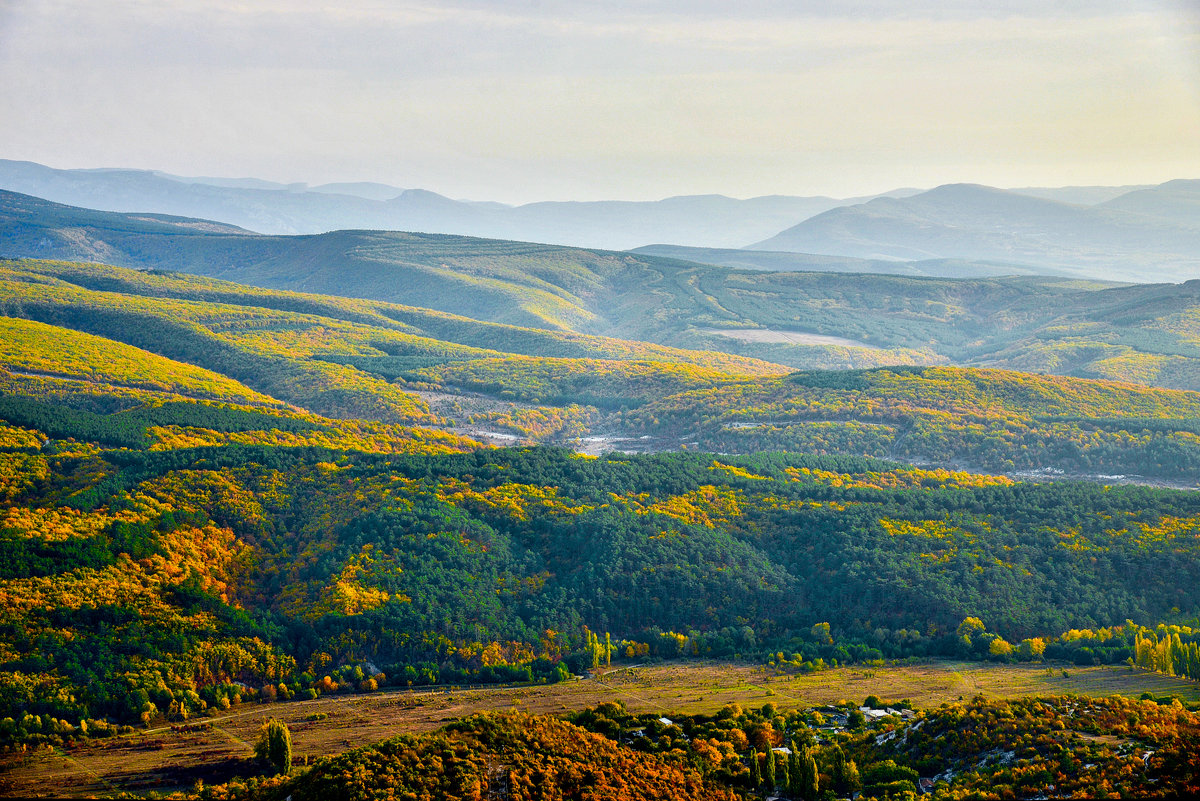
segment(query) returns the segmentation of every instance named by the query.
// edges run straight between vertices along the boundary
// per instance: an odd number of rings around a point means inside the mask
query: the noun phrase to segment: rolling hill
[[[775,450],[828,454],[862,454],[922,464],[970,468],[1029,475],[1105,474],[1101,480],[1120,481],[1129,473],[1194,484],[1200,480],[1200,462],[1193,462],[1191,443],[1199,433],[1200,394],[1157,390],[1116,383],[1032,375],[1020,372],[937,367],[933,368],[885,368],[863,371],[797,373],[784,377],[714,385],[648,401],[623,419],[635,430],[680,437],[707,451],[742,453]]]
[[[193,220],[150,215],[125,215],[77,209],[0,191],[0,254],[106,261],[130,267],[179,270],[271,288],[320,292],[429,308],[483,321],[657,343],[674,348],[719,351],[806,369],[836,369],[948,363],[1123,380],[1182,389],[1200,389],[1200,283],[1121,286],[1043,276],[957,280],[883,275],[743,270],[655,256],[429,234],[346,230],[318,236],[272,237]],[[490,348],[487,337],[470,343]]]
[[[1104,381],[1054,377],[990,369],[947,367],[891,367],[845,373],[814,371],[789,374],[784,366],[718,352],[674,349],[655,344],[495,324],[397,304],[258,289],[182,274],[148,273],[106,266],[26,260],[0,263],[0,369],[6,370],[6,393],[28,399],[9,409],[10,423],[38,425],[59,413],[125,447],[177,448],[185,444],[219,444],[282,436],[210,429],[195,420],[217,412],[183,408],[180,400],[227,404],[276,417],[257,420],[261,431],[288,430],[287,441],[350,447],[358,436],[365,451],[396,451],[418,426],[428,447],[455,449],[477,447],[463,436],[489,441],[592,442],[591,449],[674,450],[692,445],[723,452],[778,450],[885,457],[943,466],[967,466],[992,471],[1048,470],[1081,474],[1132,474],[1180,484],[1200,481],[1199,394]],[[175,416],[144,410],[165,403]]]
[[[705,779],[701,769],[621,746],[601,736],[557,719],[524,715],[478,715],[449,725],[435,733],[416,737],[404,736],[363,748],[322,763],[319,768],[266,794],[249,794],[246,798],[288,797],[300,801],[319,801],[330,798],[480,799],[502,797],[545,799],[589,798],[616,801],[734,801],[738,796],[715,781]]]
[[[1175,180],[1153,187],[1147,187],[1118,196],[1101,204],[1100,208],[1140,214],[1193,226],[1200,222],[1200,180]]]

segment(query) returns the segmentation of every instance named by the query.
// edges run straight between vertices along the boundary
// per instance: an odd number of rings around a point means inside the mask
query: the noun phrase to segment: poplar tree
[[[777,767],[776,786],[783,789],[784,792],[790,792],[791,786],[791,774],[789,762],[791,755],[778,754],[779,763]]]
[[[255,745],[254,750],[256,756],[272,765],[278,773],[285,774],[290,773],[292,762],[292,747],[290,731],[285,723],[277,719],[272,718],[261,727],[258,740]]]
[[[852,794],[861,790],[862,786],[861,777],[856,763],[852,760],[846,762],[845,777],[846,788],[845,793]]]
[[[833,780],[835,792],[842,793],[846,793],[846,769],[847,763],[845,755],[840,746],[835,744],[831,749],[830,758],[830,775]]]
[[[791,744],[791,752],[788,758],[789,765],[787,790],[790,797],[794,798],[798,798],[802,795],[801,786],[802,769],[801,764],[800,747],[797,741],[793,740]]]
[[[799,796],[806,801],[816,801],[819,795],[819,775],[815,759],[811,750],[806,749],[800,759],[800,773]]]

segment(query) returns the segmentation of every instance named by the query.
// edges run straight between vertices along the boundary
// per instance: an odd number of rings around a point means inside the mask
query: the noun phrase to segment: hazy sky
[[[160,169],[183,175],[253,176],[281,181],[373,180],[461,197],[517,202],[544,199],[650,199],[679,194],[855,194],[964,180],[1001,186],[1148,183],[1179,177],[1200,178],[1200,0],[999,0],[985,4],[961,0],[739,0],[648,0],[458,0],[451,2],[317,2],[166,0],[0,0],[0,156],[66,167],[123,166]]]

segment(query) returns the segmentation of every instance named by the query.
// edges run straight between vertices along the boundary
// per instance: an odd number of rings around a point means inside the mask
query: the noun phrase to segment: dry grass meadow
[[[805,675],[786,675],[765,667],[711,662],[669,663],[605,670],[590,678],[562,684],[522,687],[420,689],[362,695],[336,695],[309,701],[268,705],[246,704],[216,718],[196,718],[188,729],[155,728],[111,740],[95,742],[68,750],[46,748],[9,756],[0,775],[0,795],[82,797],[117,791],[168,791],[192,788],[198,780],[213,783],[256,773],[251,747],[261,722],[272,716],[285,720],[291,730],[298,764],[403,733],[430,731],[448,721],[484,710],[518,710],[555,715],[616,699],[635,711],[709,713],[730,702],[756,707],[769,702],[781,709],[813,706],[874,695],[893,700],[908,699],[919,709],[974,696],[1012,697],[1038,694],[1137,695],[1146,692],[1200,702],[1200,683],[1116,667],[1057,667],[939,662],[918,665],[838,668]],[[324,720],[307,720],[324,713]]]

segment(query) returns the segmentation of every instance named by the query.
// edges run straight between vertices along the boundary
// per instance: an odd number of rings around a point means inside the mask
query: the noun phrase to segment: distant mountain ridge
[[[1007,273],[1065,274],[1097,279],[1138,281],[1185,280],[1200,275],[1200,181],[1175,180],[1158,186],[1078,186],[1008,190],[957,183],[929,190],[901,189],[862,198],[766,196],[741,200],[719,195],[676,196],[656,201],[535,202],[521,205],[453,199],[425,189],[368,182],[346,182],[311,186],[245,178],[184,177],[156,171],[113,168],[60,170],[29,162],[0,160],[0,188],[75,206],[118,212],[148,212],[217,221],[266,234],[317,234],[340,230],[416,231],[612,250],[629,250],[666,245],[717,250],[764,250],[869,260],[861,269],[894,274],[974,277]],[[702,259],[749,269],[763,269],[763,258],[710,253]],[[1007,269],[965,269],[966,261],[999,263]],[[767,269],[811,269],[785,265],[789,260],[773,256]]]
[[[771,196],[740,200],[719,195],[684,196],[655,201],[538,202],[515,207],[496,202],[455,200],[428,190],[363,182],[328,184],[314,187],[250,179],[188,178],[154,171],[125,169],[61,170],[30,162],[0,160],[0,188],[75,206],[118,212],[154,212],[222,221],[257,232],[273,234],[306,234],[348,229],[402,230],[453,234],[621,250],[657,242],[732,248],[769,236],[804,219],[837,206],[871,198],[850,198]],[[902,196],[917,193],[916,189],[899,189],[887,195]]]
[[[951,184],[906,198],[877,198],[865,203],[833,209],[810,218],[766,240],[750,245],[749,249],[842,255],[868,259],[920,260],[946,258],[997,261],[1029,265],[1092,278],[1139,281],[1184,280],[1200,277],[1200,216],[1192,212],[1200,207],[1199,182],[1179,182],[1129,193],[1097,206],[1081,206],[973,184]]]
[[[1184,180],[1180,179],[1167,182],[1158,186],[1149,187],[1127,193],[1102,204],[1103,209],[1137,213],[1190,225],[1200,224],[1200,180]]]
[[[1020,194],[1079,205],[1098,205],[1134,191],[1153,188],[1153,185],[1125,185],[1121,186],[1083,186],[1010,188],[1010,191]]]

